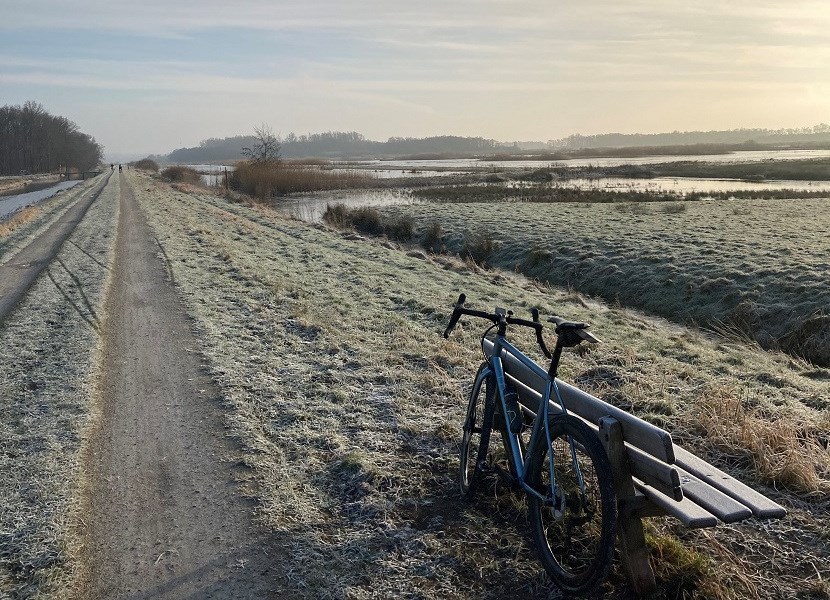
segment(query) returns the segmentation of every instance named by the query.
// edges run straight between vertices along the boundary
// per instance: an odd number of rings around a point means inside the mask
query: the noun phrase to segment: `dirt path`
[[[102,331],[104,353],[100,388],[101,418],[88,448],[87,468],[90,478],[87,501],[87,576],[84,590],[88,598],[268,598],[282,595],[277,580],[281,567],[276,543],[251,524],[251,504],[242,497],[234,478],[233,448],[225,438],[218,403],[219,392],[201,367],[197,343],[174,287],[168,282],[164,264],[157,256],[159,247],[125,179],[121,178],[121,209],[114,271],[106,305]]]

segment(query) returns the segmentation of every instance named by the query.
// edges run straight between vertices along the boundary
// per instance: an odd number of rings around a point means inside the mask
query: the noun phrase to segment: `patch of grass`
[[[401,241],[410,241],[414,234],[414,218],[408,215],[394,215],[389,217],[382,215],[378,209],[370,207],[349,208],[341,204],[328,204],[322,218],[326,224],[339,229],[353,229],[362,233],[376,236],[385,235],[390,239]]]
[[[37,206],[29,206],[16,211],[10,218],[4,221],[0,221],[0,238],[5,237],[9,235],[20,228],[24,225],[36,219],[41,214],[41,209]]]
[[[380,235],[384,233],[386,229],[381,214],[376,208],[368,207],[359,207],[351,211],[350,219],[352,227],[360,232],[372,235]]]
[[[416,214],[421,221],[440,223],[447,254],[468,255],[466,236],[472,221],[480,231],[499,232],[500,248],[486,260],[493,267],[520,271],[541,280],[663,316],[680,323],[695,323],[707,327],[734,326],[768,351],[782,350],[824,366],[830,365],[830,318],[823,312],[830,303],[830,288],[825,284],[830,243],[830,201],[823,198],[791,201],[755,200],[750,214],[735,214],[735,207],[744,208],[746,202],[706,200],[678,204],[618,203],[611,210],[579,203],[549,204],[511,203],[508,219],[489,203],[467,203],[462,211],[452,204],[421,204],[416,207],[394,206],[381,209],[385,215]],[[430,240],[420,232],[418,242]]]
[[[82,439],[95,411],[94,399],[96,359],[99,336],[96,330],[113,255],[118,209],[118,178],[113,176],[98,200],[92,204],[56,257],[0,328],[0,484],[0,598],[77,598],[73,585],[81,567],[82,542],[79,533],[82,472]],[[46,205],[46,214],[57,207],[49,218],[59,218],[64,204]]]
[[[473,233],[464,238],[462,255],[468,257],[480,266],[489,266],[491,259],[499,246],[498,242],[489,230],[482,230]]]
[[[830,192],[822,191],[782,189],[762,190],[736,190],[712,192],[696,192],[680,193],[660,191],[585,189],[567,186],[567,182],[560,184],[524,185],[520,186],[490,185],[444,185],[416,188],[411,191],[413,196],[436,203],[480,203],[509,202],[609,204],[624,203],[668,203],[672,204],[713,200],[754,199],[752,200],[823,198],[830,196]]]
[[[685,203],[681,202],[672,202],[664,204],[660,207],[660,211],[666,214],[677,214],[682,213],[687,211],[688,207]]]
[[[443,251],[445,249],[443,237],[444,233],[440,223],[436,221],[432,221],[425,227],[421,233],[421,245],[427,250],[431,252],[436,253]]]
[[[400,216],[390,218],[387,222],[384,228],[385,234],[391,239],[404,242],[411,241],[414,235],[415,225],[414,217],[408,215],[398,215]]]
[[[661,582],[661,586],[670,590],[669,596],[674,598],[691,597],[695,591],[710,572],[713,566],[711,558],[697,550],[689,547],[674,536],[651,531],[646,533],[646,542],[651,551],[652,557],[652,566],[655,571],[655,577]]]
[[[794,490],[807,493],[830,489],[830,464],[826,442],[826,432],[812,424],[789,419],[772,422],[759,416],[758,411],[746,408],[741,400],[722,386],[711,386],[701,394],[700,402],[695,406],[693,421],[698,424],[702,436],[720,448],[725,453],[742,453],[750,459],[755,470],[763,481],[784,485]]]

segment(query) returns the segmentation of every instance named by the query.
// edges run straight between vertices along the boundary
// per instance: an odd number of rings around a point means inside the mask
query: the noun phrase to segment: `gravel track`
[[[261,598],[279,595],[270,540],[250,522],[251,503],[241,495],[234,481],[234,450],[225,439],[217,402],[220,393],[203,370],[190,324],[158,254],[159,247],[125,179],[121,178],[121,209],[113,277],[104,311],[102,376],[99,389],[101,418],[91,435],[86,464],[89,477],[86,512],[87,536],[87,577],[82,588],[88,598]]]

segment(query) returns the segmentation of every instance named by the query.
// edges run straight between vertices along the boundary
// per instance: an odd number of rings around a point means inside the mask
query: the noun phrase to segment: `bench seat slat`
[[[714,527],[719,523],[718,518],[713,515],[691,500],[685,497],[679,502],[655,489],[634,478],[635,489],[645,495],[648,500],[668,515],[673,516],[679,520],[688,528],[701,528]]]
[[[675,463],[671,434],[626,412],[558,379],[557,384],[567,407],[587,421],[597,425],[600,419],[609,416],[620,422],[625,440],[650,455],[669,464]],[[502,358],[505,371],[532,389],[540,393],[544,392],[545,381],[510,354],[503,352]],[[491,356],[493,351],[493,342],[485,339],[483,345],[485,352]]]
[[[683,469],[679,470],[684,495],[726,523],[733,523],[753,516],[752,511],[743,504],[697,478]]]
[[[719,490],[749,508],[754,516],[760,518],[780,518],[786,515],[786,511],[783,507],[732,477],[691,453],[679,447],[675,447],[676,463],[680,468],[695,476],[707,484]]]

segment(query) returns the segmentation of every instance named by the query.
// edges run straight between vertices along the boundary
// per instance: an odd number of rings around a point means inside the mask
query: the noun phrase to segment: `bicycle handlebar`
[[[454,307],[449,324],[444,333],[444,337],[448,338],[461,316],[464,315],[486,319],[498,325],[503,319],[505,324],[527,327],[534,329],[536,334],[536,341],[544,355],[548,358],[553,358],[546,345],[542,336],[543,325],[539,320],[539,311],[535,308],[531,311],[533,320],[531,321],[514,317],[510,314],[505,314],[497,312],[492,313],[464,308],[464,304],[466,300],[466,295],[462,293]]]

